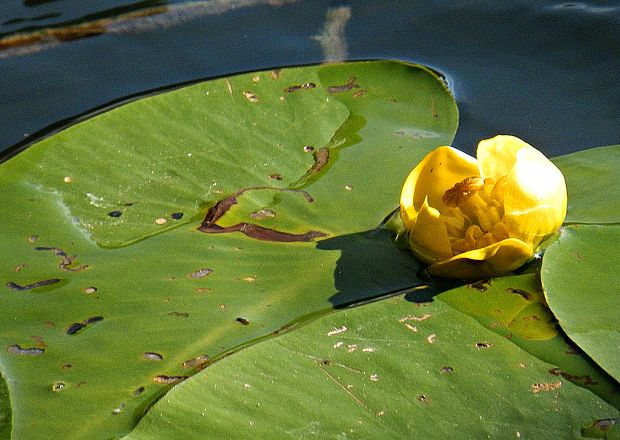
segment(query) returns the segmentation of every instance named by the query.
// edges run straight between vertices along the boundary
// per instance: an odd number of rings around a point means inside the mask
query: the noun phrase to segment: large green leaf
[[[579,438],[581,429],[595,418],[615,417],[618,411],[587,391],[548,373],[551,366],[518,349],[506,339],[485,329],[475,321],[442,302],[420,305],[395,298],[328,315],[299,330],[250,347],[215,364],[172,390],[150,410],[137,427],[125,440],[216,438],[254,439],[259,438],[485,438],[503,439],[526,438]]]
[[[10,438],[11,430],[11,408],[8,390],[6,383],[3,377],[0,374],[0,438],[5,439]]]
[[[566,223],[591,223],[600,224],[620,222],[620,187],[618,183],[620,179],[620,145],[605,147],[600,147],[554,158],[553,162],[560,168],[565,175],[568,193],[568,207]]]
[[[441,80],[427,69],[397,62],[361,62],[253,73],[201,83],[129,103],[53,135],[0,165],[0,202],[4,208],[0,237],[4,258],[0,274],[3,291],[0,300],[0,364],[11,394],[14,438],[111,438],[131,430],[143,411],[174,382],[193,373],[208,356],[213,358],[337,306],[417,285],[417,264],[411,256],[395,248],[387,232],[371,231],[394,206],[404,177],[428,150],[451,141],[457,125],[456,105]],[[230,208],[207,232],[235,225],[240,232],[205,234],[197,230],[208,211],[218,214]],[[287,243],[258,240],[256,230],[265,239],[322,236],[320,241]]]
[[[549,305],[567,335],[582,349],[616,380],[620,380],[620,322],[619,318],[620,302],[620,291],[617,286],[620,275],[620,225],[571,225],[563,228],[557,241],[547,249],[542,265],[542,282]]]
[[[616,407],[620,409],[620,385],[582,352],[562,333],[557,331],[557,322],[546,304],[538,272],[515,276],[509,276],[481,281],[450,290],[435,297],[436,300],[445,302],[460,311],[473,317],[488,329],[506,338],[535,357],[555,366],[550,373],[571,381],[592,391]]]

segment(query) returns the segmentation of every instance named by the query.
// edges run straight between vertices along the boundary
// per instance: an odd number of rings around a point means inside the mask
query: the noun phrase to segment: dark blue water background
[[[597,146],[620,143],[620,6],[619,2],[495,1],[352,1],[344,2],[289,0],[132,1],[126,0],[3,0],[0,4],[0,39],[19,33],[36,36],[41,29],[74,26],[86,23],[105,23],[105,30],[88,37],[55,38],[0,50],[0,152],[48,126],[123,97],[186,81],[252,70],[321,62],[326,57],[319,41],[312,38],[323,31],[329,9],[348,8],[350,16],[345,25],[344,40],[347,60],[390,58],[427,64],[445,75],[457,99],[461,117],[455,145],[472,153],[478,140],[501,132],[518,135],[551,156]],[[162,13],[128,20],[125,14],[159,6],[169,8]]]

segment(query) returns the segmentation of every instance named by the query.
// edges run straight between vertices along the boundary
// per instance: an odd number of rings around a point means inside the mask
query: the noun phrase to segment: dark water
[[[552,156],[601,145],[620,144],[620,6],[619,2],[505,1],[380,1],[228,0],[191,1],[69,0],[3,0],[0,4],[0,152],[48,126],[126,96],[185,81],[271,67],[322,62],[327,56],[351,59],[393,58],[426,64],[445,74],[457,98],[462,120],[455,144],[471,152],[478,140],[501,132],[518,135]],[[340,38],[316,40],[329,23],[344,30]],[[11,37],[21,32],[20,41]]]

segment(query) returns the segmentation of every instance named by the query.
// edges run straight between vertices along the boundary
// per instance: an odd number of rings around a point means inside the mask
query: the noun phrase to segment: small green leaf
[[[618,411],[587,391],[549,373],[551,366],[518,349],[508,340],[483,328],[477,322],[442,302],[418,305],[397,297],[353,309],[330,314],[298,330],[247,348],[218,362],[171,391],[150,410],[137,427],[125,440],[222,438],[250,439],[261,438],[499,438],[577,438],[582,427],[594,419],[617,417]]]
[[[620,309],[620,291],[617,286],[620,275],[620,225],[571,225],[563,228],[557,241],[548,248],[543,259],[542,274],[542,282],[549,305],[562,328],[571,339],[607,372],[617,380],[620,380],[620,321],[617,314]]]

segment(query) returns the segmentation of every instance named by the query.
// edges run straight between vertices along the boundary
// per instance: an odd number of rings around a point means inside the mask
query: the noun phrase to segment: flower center
[[[509,237],[508,230],[504,220],[504,207],[503,200],[505,185],[507,177],[503,177],[496,182],[491,178],[484,179],[477,177],[469,177],[457,183],[451,188],[445,191],[441,201],[448,207],[441,211],[441,217],[446,225],[453,255],[459,254],[468,251],[485,247]]]

